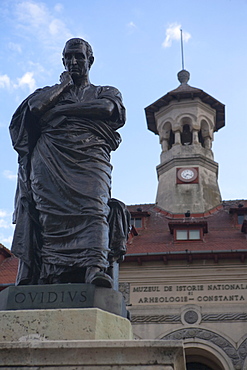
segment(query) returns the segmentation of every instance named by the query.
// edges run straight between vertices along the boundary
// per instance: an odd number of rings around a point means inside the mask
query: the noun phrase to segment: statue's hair
[[[90,68],[93,63],[94,59],[93,52],[91,45],[86,41],[80,38],[73,38],[67,41],[63,50],[63,58],[65,54],[65,52],[67,47],[70,46],[81,44],[85,45],[86,46],[86,50],[87,56],[90,64]]]

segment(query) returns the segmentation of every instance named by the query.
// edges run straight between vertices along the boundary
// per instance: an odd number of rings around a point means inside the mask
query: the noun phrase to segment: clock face
[[[180,168],[179,170],[178,168],[177,176],[180,181],[184,183],[192,182],[196,180],[198,177],[198,172],[196,168]]]
[[[193,178],[194,176],[194,171],[190,169],[186,169],[181,172],[181,177],[184,179],[189,180]]]

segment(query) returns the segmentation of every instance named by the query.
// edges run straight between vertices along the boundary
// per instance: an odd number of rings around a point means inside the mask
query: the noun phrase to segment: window
[[[245,204],[241,202],[241,203],[237,204],[239,205],[231,208],[230,207],[229,213],[233,215],[233,221],[235,225],[240,227],[247,219],[247,208]]]
[[[170,131],[169,139],[168,144],[170,150],[171,148],[175,142],[175,136],[172,130],[170,130]]]
[[[189,229],[187,230],[176,230],[176,240],[200,240],[201,238],[201,236],[200,229]]]
[[[147,227],[146,222],[146,218],[150,216],[150,213],[144,210],[140,207],[139,207],[135,209],[129,209],[131,216],[131,226],[135,229],[140,229],[145,228]]]
[[[132,219],[131,217],[131,225],[135,227],[136,228],[141,228],[142,226],[142,218],[137,217],[133,217]]]
[[[244,220],[245,216],[244,214],[243,214],[239,214],[238,217],[238,224],[241,224],[241,226]]]
[[[243,222],[242,226],[241,231],[242,232],[246,234],[247,234],[247,219],[244,219]]]
[[[170,233],[173,234],[175,243],[176,242],[185,241],[202,241],[205,233],[208,233],[208,230],[207,221],[183,221],[183,222],[176,220],[178,221],[172,221],[168,223],[169,229],[170,229]]]
[[[191,145],[192,143],[192,133],[190,129],[190,126],[187,124],[186,123],[183,127],[183,132],[181,134],[181,141],[182,145]]]
[[[188,238],[188,234],[187,230],[176,230],[176,240],[187,240]]]
[[[189,230],[189,240],[199,240],[201,238],[200,234],[200,230]]]
[[[198,137],[199,141],[204,148],[204,139],[202,135],[202,131],[200,130],[198,134]]]

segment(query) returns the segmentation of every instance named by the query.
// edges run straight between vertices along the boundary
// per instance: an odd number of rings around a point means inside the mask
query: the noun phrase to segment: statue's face
[[[68,71],[71,73],[72,77],[79,77],[83,76],[88,75],[89,69],[89,62],[86,51],[86,46],[83,44],[78,44],[76,45],[69,45],[66,47],[63,59],[63,62],[66,69]]]

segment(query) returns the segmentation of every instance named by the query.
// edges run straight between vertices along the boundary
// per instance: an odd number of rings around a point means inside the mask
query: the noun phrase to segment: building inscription
[[[247,303],[247,282],[239,282],[241,283],[199,284],[196,285],[192,284],[182,284],[160,285],[137,285],[131,284],[130,289],[130,303],[133,305],[158,305],[181,304],[193,304],[212,303],[216,304],[229,303]]]

